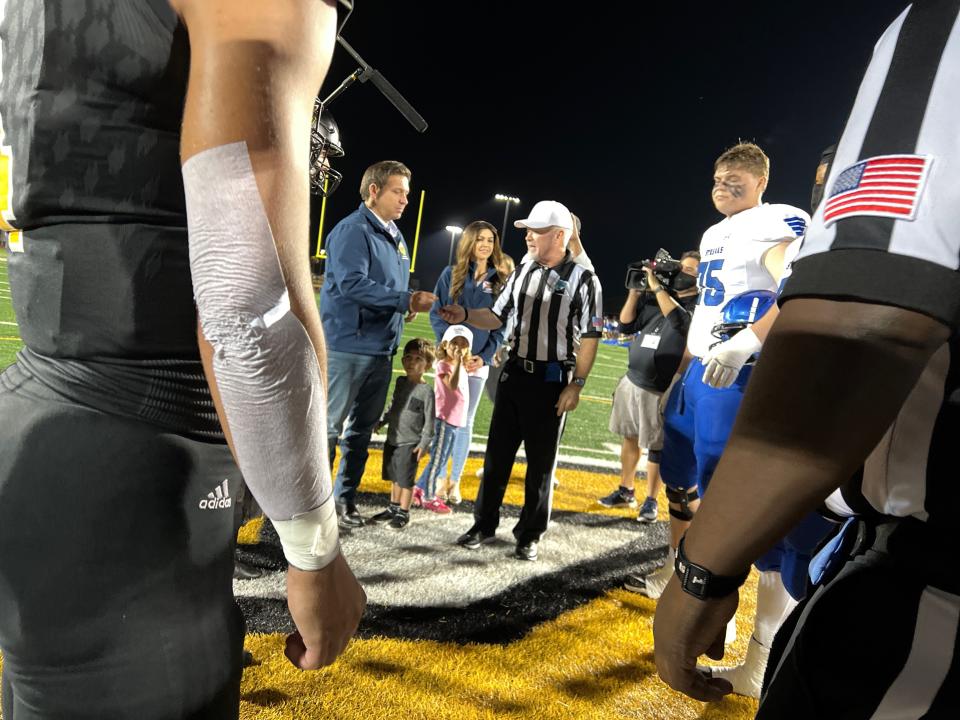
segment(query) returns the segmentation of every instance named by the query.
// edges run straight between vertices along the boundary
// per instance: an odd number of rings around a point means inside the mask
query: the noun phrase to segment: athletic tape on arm
[[[248,486],[278,531],[288,562],[303,570],[318,569],[332,561],[339,549],[327,453],[326,404],[316,352],[300,320],[292,312],[274,241],[244,141],[208,149],[190,158],[182,167],[188,221],[190,262],[195,297],[203,333],[214,349],[213,368],[240,467]]]

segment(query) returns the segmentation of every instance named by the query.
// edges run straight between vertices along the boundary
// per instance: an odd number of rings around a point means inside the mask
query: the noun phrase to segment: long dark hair
[[[463,291],[470,264],[474,259],[474,246],[480,231],[485,229],[491,231],[494,237],[494,247],[488,262],[491,267],[496,268],[497,272],[493,279],[493,294],[498,295],[506,281],[506,277],[502,275],[499,269],[502,263],[503,255],[500,242],[499,234],[493,225],[485,221],[474,221],[465,227],[458,245],[456,261],[452,268],[450,290],[450,302],[455,303]]]

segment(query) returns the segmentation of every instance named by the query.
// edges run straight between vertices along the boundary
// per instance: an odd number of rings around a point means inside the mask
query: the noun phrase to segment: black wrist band
[[[675,571],[681,583],[682,589],[689,594],[701,600],[724,597],[737,590],[746,580],[749,574],[749,568],[740,576],[720,576],[714,574],[704,567],[691,563],[686,556],[684,549],[684,538],[680,539],[675,562]]]
[[[462,321],[462,323],[466,323],[468,321],[469,313],[469,308],[465,307],[464,308],[464,317]]]

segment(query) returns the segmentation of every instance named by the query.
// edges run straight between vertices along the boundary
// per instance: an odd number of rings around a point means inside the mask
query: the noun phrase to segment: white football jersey
[[[787,281],[791,275],[793,270],[793,264],[796,260],[803,246],[805,236],[793,242],[786,249],[784,255],[784,268],[779,285],[778,294],[782,292]]]
[[[696,357],[703,357],[717,340],[712,333],[713,327],[721,322],[723,308],[730,299],[744,292],[758,290],[778,291],[778,283],[765,268],[762,261],[764,253],[779,242],[802,237],[811,219],[806,212],[796,207],[780,204],[762,204],[724,219],[704,232],[700,247],[701,260],[699,267],[698,286],[700,294],[688,335],[688,349]]]

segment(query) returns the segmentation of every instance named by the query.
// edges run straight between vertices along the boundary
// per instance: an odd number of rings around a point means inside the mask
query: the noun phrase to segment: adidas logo
[[[229,495],[228,485],[228,481],[226,478],[215,490],[209,493],[205,499],[201,499],[198,508],[212,510],[230,508],[232,505],[232,500]]]

